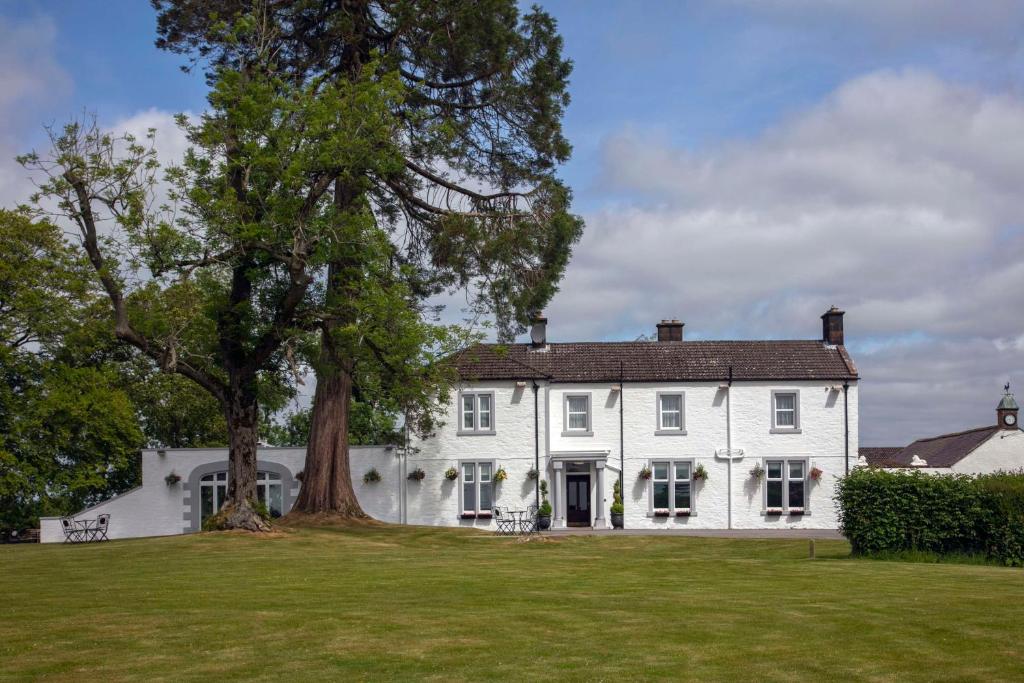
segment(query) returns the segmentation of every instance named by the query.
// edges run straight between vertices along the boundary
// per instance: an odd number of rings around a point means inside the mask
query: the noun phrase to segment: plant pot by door
[[[616,513],[614,512],[610,514],[613,528],[620,529],[624,527],[623,518],[624,517],[623,513]]]
[[[551,517],[548,515],[539,515],[538,518],[538,526],[540,530],[548,530],[551,525]]]

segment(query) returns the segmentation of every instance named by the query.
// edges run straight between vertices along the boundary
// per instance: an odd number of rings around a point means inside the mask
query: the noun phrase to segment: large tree
[[[425,335],[403,333],[429,314],[429,297],[456,289],[466,290],[474,313],[494,313],[500,338],[509,339],[552,297],[583,224],[569,212],[570,193],[555,176],[556,166],[568,158],[570,147],[560,131],[571,64],[561,56],[562,43],[552,18],[537,7],[520,16],[515,0],[152,0],[158,12],[158,46],[192,56],[214,79],[221,69],[243,64],[253,46],[237,42],[225,28],[257,16],[283,76],[295,83],[395,84],[401,95],[383,102],[391,121],[393,165],[349,169],[333,184],[333,202],[338,211],[362,211],[387,239],[388,261],[368,266],[364,251],[339,249],[329,260],[325,295],[328,314],[320,320],[320,348],[313,361],[317,378],[304,482],[296,510],[361,515],[349,478],[347,440],[352,391],[364,382],[386,393],[414,431],[429,432],[438,398],[444,400],[443,379],[416,349]],[[369,285],[378,289],[376,298],[387,306],[368,305],[359,293]]]
[[[329,190],[350,173],[387,173],[401,162],[392,149],[395,134],[390,101],[402,95],[396,78],[338,82],[281,78],[267,27],[252,15],[225,28],[224,40],[242,45],[233,64],[221,64],[211,76],[210,107],[198,123],[180,120],[193,146],[181,166],[169,170],[172,205],[153,206],[158,166],[154,149],[128,136],[111,136],[94,124],[73,123],[52,135],[53,153],[24,155],[22,163],[45,177],[35,202],[70,220],[110,303],[115,335],[165,369],[190,379],[216,400],[227,422],[230,457],[229,502],[219,520],[224,527],[266,529],[254,506],[260,392],[284,381],[292,352],[307,331],[323,321],[325,298],[316,275],[341,254],[369,254],[370,266],[381,259],[381,249],[367,229],[364,206],[340,206]]]

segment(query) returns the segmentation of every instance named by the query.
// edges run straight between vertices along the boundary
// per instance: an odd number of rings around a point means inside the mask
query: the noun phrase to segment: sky
[[[1013,0],[695,0],[685,2],[552,0],[539,3],[556,18],[574,67],[565,130],[575,152],[560,174],[574,191],[574,207],[587,223],[559,291],[547,310],[551,341],[624,340],[651,333],[660,318],[680,318],[690,339],[817,338],[821,313],[834,304],[846,311],[846,343],[860,371],[860,444],[901,446],[916,438],[992,424],[1005,381],[1024,388],[1024,220],[1019,207],[1024,170],[1024,3]],[[45,145],[44,127],[92,111],[112,130],[159,129],[157,145],[163,159],[179,158],[185,147],[171,116],[204,111],[206,90],[200,76],[181,73],[182,58],[154,49],[154,13],[141,0],[0,0],[0,206],[24,201],[32,185],[12,156]]]

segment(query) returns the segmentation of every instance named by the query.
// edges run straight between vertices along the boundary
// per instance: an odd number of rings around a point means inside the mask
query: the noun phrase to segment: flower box
[[[487,511],[483,512],[477,513],[476,517],[479,519],[490,519],[492,518],[492,514],[490,511]]]
[[[477,513],[467,512],[463,512],[460,516],[461,519],[475,519],[477,515],[475,514]]]
[[[804,513],[804,509],[802,508],[790,508],[788,512],[791,515],[803,515]]]
[[[674,512],[676,517],[688,517],[692,514],[690,508],[686,508],[684,509],[678,509]]]
[[[784,511],[780,508],[767,508],[766,511],[766,515],[781,515]]]
[[[653,513],[655,517],[670,517],[670,511],[666,509],[656,509]]]

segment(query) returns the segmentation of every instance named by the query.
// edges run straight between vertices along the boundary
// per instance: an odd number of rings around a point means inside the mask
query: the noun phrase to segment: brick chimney
[[[844,344],[844,339],[843,316],[846,313],[833,305],[826,313],[821,316],[823,323],[823,328],[822,339],[825,344],[839,346]]]
[[[677,319],[667,320],[663,320],[656,325],[657,329],[657,342],[683,341],[683,330],[684,324]]]

